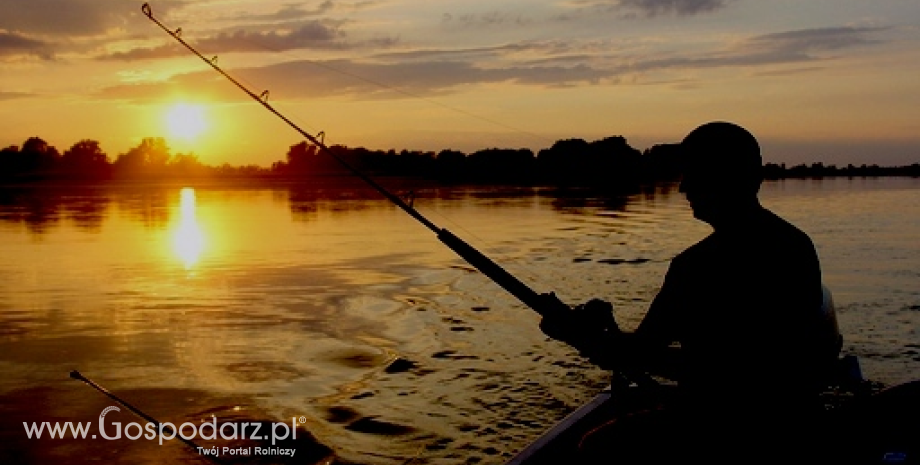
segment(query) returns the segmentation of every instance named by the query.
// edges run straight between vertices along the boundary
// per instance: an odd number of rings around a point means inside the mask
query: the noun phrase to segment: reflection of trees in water
[[[67,197],[65,202],[62,203],[62,209],[66,218],[74,223],[77,228],[89,232],[100,232],[102,224],[106,216],[110,202],[109,198],[105,196],[95,195],[87,195],[89,196]]]
[[[164,229],[170,224],[177,188],[154,184],[53,186],[41,184],[13,187],[0,187],[0,223],[21,224],[34,234],[43,234],[65,223],[72,224],[81,231],[99,233],[113,205],[122,216],[139,223],[148,229]],[[482,185],[445,187],[429,181],[407,178],[383,178],[378,180],[389,190],[407,201],[414,200],[424,207],[435,208],[452,206],[467,199],[505,201],[511,199],[537,196],[551,198],[554,209],[561,210],[596,208],[618,211],[625,209],[629,196],[590,189],[568,188],[543,188],[523,186],[486,186]],[[332,177],[324,179],[290,184],[286,189],[274,190],[273,201],[287,203],[295,221],[309,222],[315,220],[319,214],[341,215],[368,210],[394,208],[379,193],[353,177]],[[643,187],[630,195],[638,194],[653,201],[656,195],[667,194],[676,191],[676,184],[658,184]]]
[[[99,233],[112,205],[129,218],[139,222],[149,229],[164,229],[170,221],[170,193],[172,189],[154,186],[149,187],[133,186],[124,190],[113,190],[96,186],[55,186],[39,185],[23,187],[0,187],[0,223],[23,224],[29,232],[42,235],[65,223],[73,224],[79,230],[92,233]]]
[[[569,189],[561,188],[544,191],[543,195],[551,197],[553,199],[551,204],[554,209],[563,212],[575,212],[587,209],[599,209],[613,211],[625,211],[630,199],[630,195],[622,193],[613,194],[601,191],[590,189]]]
[[[99,232],[108,210],[111,200],[107,195],[93,188],[56,188],[37,187],[33,188],[0,188],[0,222],[24,224],[31,233],[42,234],[63,220],[71,221],[78,229],[89,232]]]
[[[464,192],[466,197],[478,199],[504,199],[525,198],[532,197],[537,194],[539,188],[526,186],[480,186]]]
[[[0,194],[0,218],[3,222],[20,223],[26,226],[33,233],[43,233],[49,224],[53,224],[59,221],[57,204],[61,201],[57,196],[43,195],[31,195],[27,193],[4,190]]]
[[[640,192],[643,197],[643,199],[652,203],[665,197],[667,197],[678,193],[678,188],[679,184],[676,182],[664,182],[660,183],[655,183],[643,185],[640,188]]]
[[[626,192],[619,191],[615,192],[590,188],[557,188],[541,190],[541,195],[552,198],[552,205],[555,210],[574,212],[587,209],[613,211],[626,211],[628,205],[635,200],[640,198],[647,203],[654,204],[678,193],[678,185],[675,181],[671,183],[653,183],[638,185],[633,190]]]
[[[310,178],[287,185],[287,200],[296,221],[311,221],[321,212],[335,215],[376,209],[393,208],[392,204],[379,192],[354,175]],[[374,180],[390,192],[411,204],[415,198],[439,198],[453,189],[442,189],[433,181],[415,178],[393,177],[379,177]]]
[[[133,186],[129,189],[120,193],[116,197],[116,201],[119,211],[131,219],[138,221],[147,229],[164,229],[169,225],[170,216],[169,191],[178,189],[169,189],[158,186],[151,186],[137,187]]]
[[[593,188],[540,187],[513,185],[490,186],[486,185],[472,185],[445,187],[404,178],[400,179],[388,179],[386,187],[409,203],[415,201],[423,207],[444,208],[469,200],[483,206],[482,202],[493,202],[498,205],[520,199],[541,197],[549,199],[554,209],[569,212],[587,209],[596,209],[614,211],[625,211],[628,204],[638,196],[655,202],[655,195],[676,193],[676,184],[661,184],[639,185],[627,192],[618,189],[614,191]],[[322,185],[311,183],[294,184],[287,188],[287,200],[294,219],[305,222],[315,220],[320,213],[339,214],[383,208],[392,208],[392,204],[386,200],[376,191],[346,178],[340,186],[335,179],[325,179]]]
[[[342,214],[377,209],[396,208],[385,197],[362,181],[353,176],[319,178],[289,185],[287,192],[287,200],[296,221],[311,221],[321,212],[333,214]],[[486,185],[461,185],[445,186],[435,181],[409,177],[379,177],[374,180],[410,205],[420,202],[430,209],[453,205],[467,199],[505,201],[509,199],[535,197],[540,189],[535,187],[511,185],[490,186]]]
[[[321,211],[333,214],[341,214],[390,207],[389,203],[384,200],[381,195],[372,189],[361,186],[355,188],[351,185],[347,187],[331,183],[328,179],[325,185],[318,186],[305,183],[288,186],[288,200],[294,220],[306,222],[315,220]],[[351,184],[349,181],[342,184]]]

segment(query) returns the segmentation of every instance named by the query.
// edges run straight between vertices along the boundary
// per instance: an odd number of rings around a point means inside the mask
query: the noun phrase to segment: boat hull
[[[829,409],[822,423],[822,431],[815,431],[814,443],[820,463],[851,464],[920,464],[920,389],[920,381],[914,381],[868,394],[840,393],[835,407]],[[674,387],[661,387],[652,389],[632,387],[604,391],[556,424],[508,461],[504,465],[521,465],[578,464],[581,456],[579,444],[587,433],[613,419],[641,409],[653,408],[674,395]],[[617,444],[610,444],[612,451]],[[755,461],[757,456],[748,456]]]

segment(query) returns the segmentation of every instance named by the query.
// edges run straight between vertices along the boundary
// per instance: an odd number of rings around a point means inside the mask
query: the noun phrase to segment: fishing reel
[[[568,310],[557,311],[546,313],[540,323],[540,328],[547,336],[565,343],[577,349],[580,355],[588,359],[591,363],[608,370],[614,370],[616,364],[613,357],[617,350],[617,342],[621,332],[615,320],[613,306],[608,302],[598,299],[593,299],[583,304],[577,305]]]
[[[558,311],[545,314],[540,323],[540,328],[547,336],[566,343],[581,350],[582,347],[593,345],[619,332],[618,326],[613,316],[613,306],[608,302],[598,299],[593,299],[583,304],[575,306],[567,311]]]

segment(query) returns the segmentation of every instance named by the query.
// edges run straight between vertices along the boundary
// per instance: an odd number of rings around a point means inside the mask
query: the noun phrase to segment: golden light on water
[[[182,188],[180,196],[180,213],[179,224],[174,233],[174,251],[184,264],[186,270],[190,269],[198,262],[205,247],[205,237],[198,223],[196,215],[196,197],[194,188]]]

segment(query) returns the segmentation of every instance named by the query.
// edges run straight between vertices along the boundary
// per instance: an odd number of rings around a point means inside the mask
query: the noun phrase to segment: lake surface
[[[67,376],[74,368],[162,422],[199,422],[210,417],[291,421],[292,417],[344,462],[370,464],[434,464],[501,463],[547,427],[599,391],[607,381],[606,374],[539,332],[537,316],[460,260],[428,230],[363,186],[310,185],[267,187],[184,185],[0,188],[0,463],[201,463],[202,458],[175,441],[163,446],[137,441],[27,439],[21,422],[94,422],[111,400]],[[416,207],[433,222],[467,240],[540,292],[553,291],[573,305],[598,296],[614,303],[621,328],[632,328],[640,321],[673,256],[709,233],[709,227],[693,219],[684,198],[670,185],[623,197],[604,197],[585,191],[482,187],[436,187],[382,181],[398,193],[414,190]],[[764,184],[762,202],[809,233],[818,247],[826,283],[834,293],[846,353],[858,355],[868,378],[889,385],[920,378],[920,180],[905,178],[776,181]],[[139,421],[123,410],[119,421]]]

